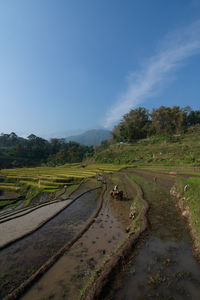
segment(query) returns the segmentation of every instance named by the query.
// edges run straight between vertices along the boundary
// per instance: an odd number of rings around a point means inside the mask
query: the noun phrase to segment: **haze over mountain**
[[[89,146],[95,145],[99,145],[104,140],[110,139],[111,138],[111,134],[110,131],[102,129],[92,129],[94,130],[89,130],[79,135],[70,136],[65,139],[67,143],[68,142],[71,141],[75,141],[81,144]]]

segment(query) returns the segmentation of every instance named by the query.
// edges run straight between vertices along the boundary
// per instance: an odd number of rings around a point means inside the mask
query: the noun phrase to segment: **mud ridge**
[[[111,258],[105,265],[102,269],[98,270],[96,276],[90,285],[86,289],[84,293],[79,300],[95,300],[100,299],[104,289],[109,283],[111,279],[114,275],[124,263],[141,235],[148,227],[147,212],[149,208],[149,204],[147,202],[143,197],[143,191],[140,185],[136,183],[139,189],[140,193],[140,198],[144,205],[144,208],[141,215],[140,224],[140,229],[138,232],[130,234],[127,241],[123,244]]]
[[[180,173],[176,171],[162,171],[158,169],[143,169],[141,168],[139,169],[139,168],[135,170],[137,170],[147,172],[151,172],[152,174],[156,174],[171,175],[175,176],[179,177],[177,176],[188,177],[200,177],[200,175],[187,173]],[[183,170],[185,169],[180,169]]]
[[[94,222],[100,211],[102,207],[103,201],[103,196],[106,190],[106,184],[104,184],[99,198],[98,205],[96,211],[89,221],[82,230],[78,233],[76,237],[74,238],[64,246],[44,264],[28,279],[17,288],[11,293],[2,299],[4,300],[11,300],[18,299],[28,288],[29,287],[36,281],[54,264],[71,246],[83,235]],[[94,190],[96,189],[91,189]],[[87,192],[83,193],[84,194]]]
[[[9,246],[13,243],[18,241],[31,234],[39,229],[43,226],[49,221],[59,214],[69,206],[75,201],[79,198],[85,194],[94,190],[99,189],[99,187],[93,189],[91,189],[81,194],[75,198],[69,203],[68,203],[62,208],[54,214],[42,222],[37,226],[30,231],[25,233],[25,234],[12,240],[8,242],[3,245],[0,246],[0,250],[1,250]],[[38,208],[33,209],[35,210]],[[30,212],[25,213],[27,214]],[[13,219],[15,219],[14,217]]]
[[[20,211],[18,211],[12,214],[11,217],[7,216],[6,216],[2,218],[0,218],[0,224],[1,224],[14,219],[19,218],[40,208],[45,206],[53,204],[58,202],[65,201],[63,200],[53,200],[53,201],[46,203],[44,203],[40,205],[38,205],[34,207],[30,207]],[[18,214],[22,212],[24,211],[25,212],[21,214],[16,216],[16,214]]]

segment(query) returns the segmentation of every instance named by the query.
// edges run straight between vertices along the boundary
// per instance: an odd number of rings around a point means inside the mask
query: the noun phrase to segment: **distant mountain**
[[[65,142],[73,141],[77,142],[81,144],[89,146],[94,145],[100,145],[103,140],[107,140],[111,138],[111,134],[110,131],[102,129],[92,129],[94,130],[89,130],[79,135],[70,136],[65,139],[67,141]]]
[[[87,130],[77,129],[73,129],[71,130],[67,130],[59,131],[48,133],[44,134],[46,133],[41,134],[42,137],[48,140],[50,140],[52,138],[61,138],[70,136],[74,136],[79,135],[86,131]]]

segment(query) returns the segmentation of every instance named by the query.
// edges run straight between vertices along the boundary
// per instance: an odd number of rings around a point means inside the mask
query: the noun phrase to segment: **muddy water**
[[[80,230],[96,208],[101,189],[96,189],[83,195],[74,202],[68,207],[38,230],[32,234],[4,249],[0,251],[0,299],[22,283],[26,279],[43,264],[58,250],[74,237]]]
[[[52,299],[57,300],[64,299],[77,300],[80,292],[83,287],[88,281],[92,271],[99,266],[100,266],[110,252],[114,250],[120,242],[124,240],[126,236],[126,232],[125,228],[128,226],[130,221],[128,217],[130,212],[130,206],[135,195],[135,191],[133,187],[126,184],[123,178],[115,176],[116,180],[120,183],[120,187],[126,193],[127,197],[122,201],[117,201],[111,198],[109,192],[114,185],[114,183],[107,178],[107,190],[104,196],[104,201],[103,206],[97,218],[84,235],[70,248],[30,289],[22,298],[24,300],[33,300]]]
[[[109,299],[121,300],[144,299],[185,299],[200,300],[200,267],[192,254],[191,241],[190,236],[185,223],[176,209],[174,199],[169,196],[169,189],[172,183],[173,178],[162,178],[158,176],[155,183],[155,178],[145,174],[140,174],[145,177],[134,176],[137,182],[141,184],[144,191],[144,196],[150,205],[150,210],[148,216],[150,223],[150,231],[148,237],[139,249],[137,253],[133,253],[133,257],[125,268],[116,279],[109,289],[114,291],[109,297]],[[108,299],[104,294],[103,299]]]
[[[109,255],[110,251],[114,250],[118,243],[126,237],[125,229],[122,230],[123,218],[119,219],[112,215],[110,208],[109,201],[106,200],[102,210],[96,221],[89,229],[79,240],[78,242],[74,244],[56,264],[28,291],[22,299],[24,300],[43,299],[53,299],[57,300],[62,299],[67,299],[74,300],[78,299],[80,291],[89,279],[92,271]]]

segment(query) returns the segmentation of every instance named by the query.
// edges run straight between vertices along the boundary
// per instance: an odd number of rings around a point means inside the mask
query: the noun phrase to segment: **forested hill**
[[[18,136],[13,132],[10,134],[0,134],[0,168],[24,167],[37,166],[43,164],[51,166],[67,163],[81,162],[85,158],[93,155],[93,147],[89,147],[75,142],[71,142],[67,143],[64,139],[60,139],[54,138],[49,141],[31,134],[27,139]]]
[[[89,130],[87,131],[82,134],[68,137],[65,139],[67,142],[71,141],[75,141],[80,143],[81,144],[85,145],[90,146],[100,145],[102,141],[107,140],[111,138],[111,132],[107,130],[101,129],[92,129],[94,130]]]
[[[100,162],[117,163],[131,163],[135,162],[142,163],[149,163],[153,161],[161,161],[164,163],[170,163],[170,159],[175,163],[189,162],[195,165],[200,165],[200,152],[199,148],[200,138],[200,110],[191,110],[190,107],[180,108],[179,106],[169,107],[160,106],[160,108],[154,109],[150,112],[147,109],[140,107],[127,113],[119,123],[113,129],[111,139],[108,131],[97,131],[99,130],[88,131],[86,135],[79,139],[83,144],[87,137],[96,136],[96,142],[89,142],[89,137],[86,141],[90,144],[95,144],[100,142],[99,138],[103,139],[100,146],[95,146],[95,155],[92,159]],[[67,142],[66,139],[62,139],[54,138],[49,141],[31,134],[26,139],[18,136],[13,132],[10,134],[0,134],[0,168],[26,167],[43,165],[54,166],[69,163],[79,162],[94,155],[94,150],[93,146],[82,145],[74,141]],[[98,134],[102,132],[102,135]],[[118,145],[121,145],[119,149]]]
[[[112,133],[115,141],[124,142],[129,142],[145,138],[152,136],[169,136],[175,134],[179,134],[183,132],[186,132],[189,127],[200,124],[200,110],[193,111],[189,106],[182,108],[178,106],[168,107],[162,106],[157,109],[152,109],[152,112],[149,112],[146,108],[140,107],[134,110],[130,110],[130,112],[124,115],[120,123],[115,126]]]
[[[194,111],[189,108],[191,107],[181,108],[177,106],[171,107],[166,107],[162,106],[157,109],[153,109],[151,113],[146,109],[141,107],[134,110],[132,110],[124,116],[120,123],[115,126],[112,133],[113,137],[112,140],[102,143],[100,147],[96,149],[95,160],[102,163],[133,164],[138,165],[156,164],[167,165],[181,165],[188,164],[199,167],[200,163],[200,110]]]

